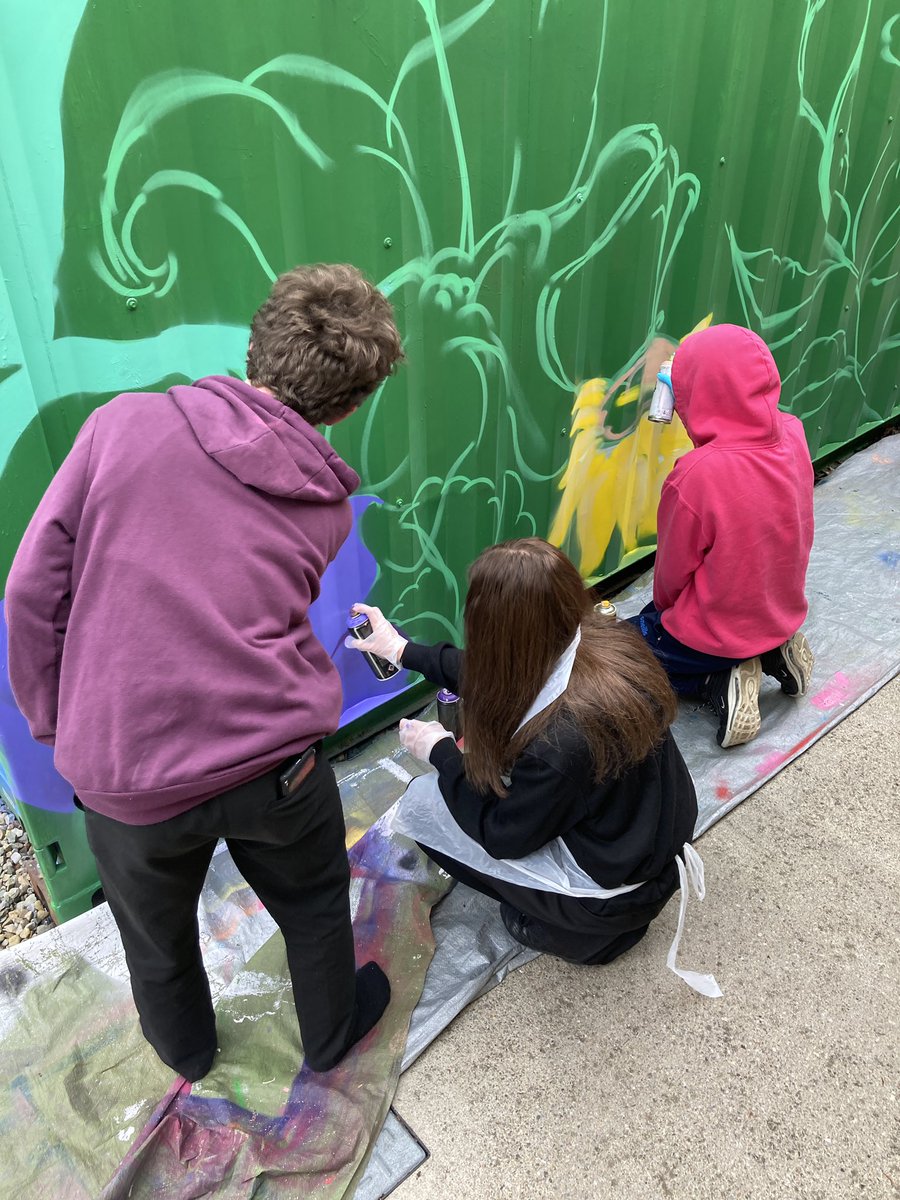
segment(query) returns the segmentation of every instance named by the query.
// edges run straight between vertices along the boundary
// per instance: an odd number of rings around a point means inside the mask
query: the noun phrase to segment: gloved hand
[[[348,636],[343,644],[349,648],[372,653],[399,667],[402,654],[407,642],[383,615],[379,608],[357,603],[352,606],[352,612],[366,614],[372,629],[372,634],[363,640]]]
[[[430,762],[430,755],[435,744],[444,738],[453,738],[453,734],[436,721],[422,722],[424,721],[402,719],[399,724],[399,738],[402,746],[415,757],[424,762]]]

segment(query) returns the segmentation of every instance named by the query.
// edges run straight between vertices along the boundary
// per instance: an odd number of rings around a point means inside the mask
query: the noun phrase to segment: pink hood
[[[777,441],[782,435],[778,408],[781,386],[776,364],[765,342],[749,329],[727,324],[710,327],[688,337],[676,352],[671,373],[676,410],[696,448],[714,442],[721,446],[765,445]]]

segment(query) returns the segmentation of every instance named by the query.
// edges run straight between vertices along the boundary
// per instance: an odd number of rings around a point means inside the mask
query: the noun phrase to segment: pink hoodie
[[[803,428],[797,418],[779,411],[780,378],[767,345],[748,328],[720,324],[690,336],[676,351],[672,373],[676,409],[695,447],[678,461],[663,485],[658,514],[658,545],[654,581],[654,601],[666,630],[685,645],[702,652],[739,660],[773,649],[797,631],[806,617],[805,577],[813,538],[813,470]]]
[[[9,576],[6,594],[11,687],[36,739],[55,746],[55,765],[88,807],[129,824],[151,824],[187,810],[213,795],[253,778],[337,728],[341,707],[341,680],[306,616],[319,591],[321,576],[352,528],[349,497],[360,481],[317,430],[274,398],[234,378],[212,377],[159,394],[122,394],[89,417],[29,525]]]

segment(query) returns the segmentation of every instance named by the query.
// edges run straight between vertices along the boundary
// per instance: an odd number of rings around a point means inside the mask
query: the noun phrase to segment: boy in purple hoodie
[[[198,942],[196,906],[217,839],[225,838],[236,864],[284,933],[307,1065],[327,1071],[379,1020],[390,998],[390,983],[375,962],[355,970],[344,823],[336,781],[321,748],[322,737],[336,730],[341,709],[340,678],[306,616],[321,579],[352,527],[349,499],[360,479],[314,427],[348,417],[393,370],[403,352],[389,302],[354,267],[318,264],[281,275],[252,323],[246,382],[214,376],[158,394],[122,394],[90,415],[31,521],[10,572],[6,594],[11,684],[35,738],[55,747],[55,764],[79,797],[106,898],[121,932],[142,1030],[162,1060],[192,1082],[208,1073],[217,1049],[214,1013]]]

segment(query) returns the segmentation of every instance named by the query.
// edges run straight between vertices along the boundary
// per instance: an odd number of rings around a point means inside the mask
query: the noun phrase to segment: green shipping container
[[[653,550],[658,489],[687,440],[679,424],[660,429],[642,420],[657,363],[687,333],[707,320],[748,324],[771,344],[784,381],[783,405],[803,420],[814,457],[821,457],[900,413],[900,189],[895,115],[900,111],[900,13],[886,0],[410,0],[271,0],[256,6],[237,0],[33,0],[6,8],[0,40],[0,228],[3,240],[0,291],[0,581],[40,496],[88,412],[119,391],[161,387],[174,380],[242,370],[249,320],[278,272],[304,261],[354,261],[391,296],[405,341],[408,364],[332,438],[363,478],[356,536],[374,562],[368,596],[423,641],[459,635],[467,564],[491,541],[535,532],[565,547],[588,579],[600,578]]]

